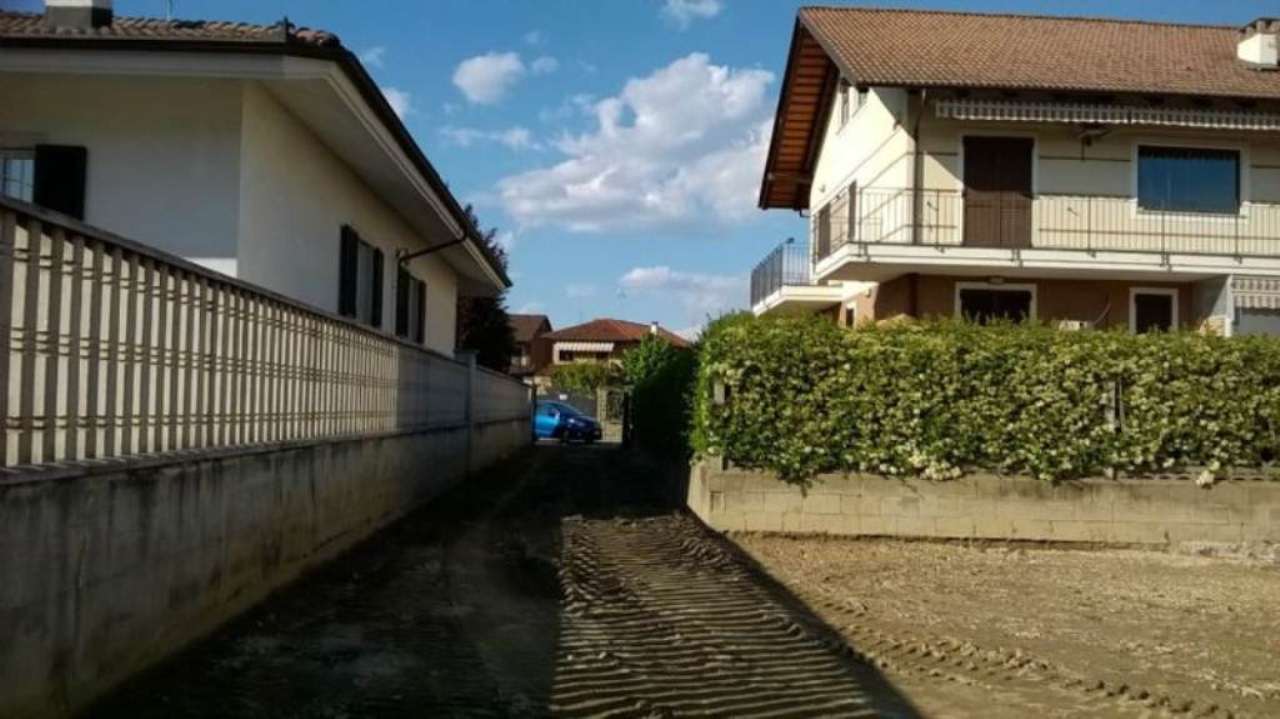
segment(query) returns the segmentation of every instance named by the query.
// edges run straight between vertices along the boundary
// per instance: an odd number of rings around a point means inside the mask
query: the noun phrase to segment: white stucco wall
[[[908,129],[905,125],[907,113],[907,94],[903,90],[891,88],[870,88],[862,105],[841,129],[837,110],[831,113],[815,169],[809,207],[817,209],[856,181],[860,189],[874,188],[899,189],[909,187],[911,167],[910,156],[912,145]]]
[[[383,315],[383,329],[395,329],[395,249],[416,249],[445,240],[420,238],[402,218],[368,189],[358,176],[265,89],[255,83],[245,83],[243,94],[239,228],[237,233],[240,277],[331,311],[337,311],[340,227],[347,223],[356,229],[362,239],[385,252]],[[455,272],[436,255],[411,261],[410,271],[428,284],[426,345],[449,355],[454,351],[457,286]]]
[[[39,143],[77,145],[87,147],[86,222],[182,256],[219,271],[235,274],[239,184],[240,82],[227,80],[1,73],[0,78],[0,147],[27,147]]]

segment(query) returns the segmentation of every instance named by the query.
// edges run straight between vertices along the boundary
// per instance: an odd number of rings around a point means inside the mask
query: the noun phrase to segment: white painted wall
[[[237,216],[239,211],[240,82],[228,80],[0,73],[0,146],[27,146],[44,143],[86,146],[87,154],[86,222],[196,261],[220,272],[236,275]]]
[[[403,219],[368,189],[358,176],[264,88],[255,83],[245,83],[243,93],[240,200],[238,253],[241,278],[331,311],[337,311],[340,226],[352,225],[364,240],[385,252],[383,315],[384,329],[395,329],[395,249],[416,249],[443,242],[449,238],[420,239]],[[454,351],[457,286],[455,272],[437,256],[427,256],[410,262],[411,273],[428,283],[426,345],[449,355]]]
[[[816,210],[856,181],[860,189],[873,188],[898,189],[909,187],[912,144],[906,123],[907,109],[907,95],[905,91],[893,88],[869,88],[863,104],[842,129],[836,110],[831,113],[814,174],[809,207]]]

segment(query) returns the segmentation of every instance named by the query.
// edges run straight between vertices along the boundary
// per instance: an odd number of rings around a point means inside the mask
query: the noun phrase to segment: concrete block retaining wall
[[[763,473],[719,469],[719,463],[705,462],[692,469],[687,504],[709,526],[721,530],[926,538],[968,538],[1162,545],[1200,542],[1230,544],[1280,541],[1280,482],[1260,480],[1228,480],[1203,488],[1188,479],[1091,479],[1053,483],[1028,478],[975,475],[947,482],[862,475],[822,475],[805,491]]]
[[[469,471],[507,456],[531,443],[529,420],[478,422],[469,441],[467,425],[428,431],[210,453],[106,462],[92,467],[54,468],[0,481],[0,717],[59,716],[76,712],[113,685],[207,633],[305,571],[326,561],[460,480]]]

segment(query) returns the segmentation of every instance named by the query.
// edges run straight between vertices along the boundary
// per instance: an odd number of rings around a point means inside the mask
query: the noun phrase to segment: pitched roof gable
[[[620,342],[638,342],[651,333],[651,325],[609,318],[600,318],[589,322],[569,327],[544,335],[548,339],[554,341]],[[691,346],[687,340],[659,326],[657,335],[678,347],[686,348]]]

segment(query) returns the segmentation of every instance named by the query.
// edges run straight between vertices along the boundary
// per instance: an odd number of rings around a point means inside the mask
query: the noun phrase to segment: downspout
[[[913,123],[911,134],[913,145],[912,196],[912,244],[921,244],[923,216],[924,212],[922,180],[924,165],[924,158],[920,141],[920,124],[926,110],[927,100],[927,88],[922,88],[920,94],[920,101],[918,111]]]
[[[912,191],[912,245],[922,245],[923,216],[924,216],[922,183],[924,164],[924,158],[920,141],[920,124],[927,107],[927,88],[921,88],[919,106],[916,116],[913,120],[911,134],[913,145]],[[919,273],[911,273],[908,290],[910,294],[909,301],[910,317],[919,318]]]

